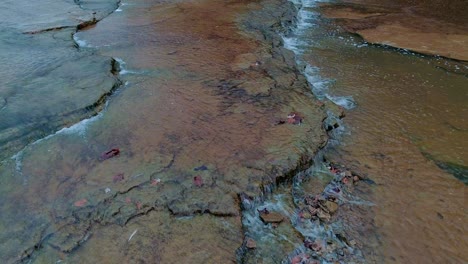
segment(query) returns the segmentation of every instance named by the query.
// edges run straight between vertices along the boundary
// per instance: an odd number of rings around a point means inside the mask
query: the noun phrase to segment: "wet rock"
[[[331,215],[327,212],[321,209],[318,209],[317,212],[317,217],[322,221],[326,222],[330,221],[331,217]]]
[[[256,242],[256,241],[250,238],[248,238],[246,242],[246,247],[249,249],[255,249],[257,247]]]
[[[296,112],[291,112],[287,117],[287,123],[290,124],[298,125],[302,123],[303,119],[300,114]]]
[[[437,215],[439,219],[443,220],[444,218],[444,217],[441,213],[437,212]]]
[[[54,248],[66,253],[70,252],[72,251],[85,242],[90,238],[89,228],[89,224],[85,223],[71,224],[71,223],[62,227],[60,231],[53,234],[48,243],[50,245]]]
[[[337,119],[341,119],[345,117],[345,109],[342,107],[327,99],[328,100],[324,100],[323,103],[325,106],[328,112],[329,117],[335,117],[335,123]]]
[[[145,172],[145,184],[140,186],[131,182],[116,191],[115,203],[109,211],[107,203],[115,201],[93,199],[93,204],[100,203],[100,207],[81,219],[105,224],[92,229],[94,233],[110,227],[106,223],[115,223],[125,227],[152,216],[158,217],[138,226],[139,230],[144,227],[155,228],[144,239],[161,239],[157,245],[143,241],[139,248],[117,247],[134,250],[109,254],[104,257],[124,256],[137,258],[146,255],[140,249],[155,246],[155,252],[162,252],[165,257],[160,263],[168,263],[176,259],[181,263],[218,263],[235,262],[235,250],[242,242],[242,227],[240,223],[238,193],[245,192],[253,197],[261,194],[263,181],[275,182],[278,175],[290,175],[309,166],[317,150],[325,141],[325,134],[320,126],[324,113],[313,106],[314,101],[306,82],[298,77],[296,70],[284,64],[281,48],[277,50],[267,70],[271,76],[266,76],[274,85],[270,95],[262,97],[252,97],[244,88],[231,86],[219,93],[201,90],[202,83],[196,81],[199,77],[224,78],[225,60],[241,50],[250,50],[255,43],[249,38],[244,43],[242,35],[237,35],[237,27],[225,20],[232,17],[223,15],[221,21],[216,19],[220,14],[205,16],[221,10],[225,12],[235,12],[222,1],[211,2],[206,6],[198,2],[188,1],[182,5],[184,12],[170,13],[171,21],[163,26],[168,31],[140,32],[142,37],[148,33],[172,37],[167,41],[172,50],[175,39],[190,35],[190,40],[199,39],[199,43],[178,43],[182,51],[175,56],[191,53],[192,44],[196,45],[201,65],[200,70],[186,66],[181,69],[158,63],[156,70],[169,73],[174,70],[181,75],[191,71],[196,78],[188,80],[179,76],[169,77],[166,87],[156,91],[162,95],[148,98],[147,91],[156,92],[154,86],[162,82],[159,76],[154,81],[144,76],[143,84],[137,93],[127,90],[120,103],[110,106],[103,119],[95,123],[85,136],[93,148],[96,144],[108,144],[125,141],[128,152],[119,164],[116,159],[100,163],[96,161],[96,154],[86,160],[87,151],[77,152],[77,146],[89,143],[76,136],[54,137],[43,144],[37,144],[31,151],[34,155],[52,147],[66,153],[76,153],[76,160],[69,155],[61,156],[57,150],[57,158],[48,154],[46,162],[25,156],[25,174],[38,182],[48,182],[43,185],[31,182],[31,186],[46,187],[33,198],[37,205],[64,196],[55,190],[62,174],[74,180],[65,182],[63,189],[77,194],[97,187],[102,196],[102,185],[76,184],[75,179],[84,179],[88,182],[96,182],[110,176],[108,172],[114,170],[124,171],[128,174],[137,169]],[[271,128],[271,119],[284,114],[292,108],[297,109],[307,117],[307,123],[298,130],[285,125]],[[114,242],[116,236],[110,236],[102,241],[98,236],[89,244],[88,251],[79,250],[81,257],[87,257],[86,252],[92,253],[90,260],[99,259],[94,246],[101,245],[105,251],[117,248]],[[198,164],[196,155],[202,155],[208,164],[220,165],[216,172],[208,176],[211,171],[203,172],[204,188],[197,188],[203,183],[201,177],[192,180],[193,164]],[[224,28],[226,35],[237,37],[220,42],[220,38],[208,41],[203,39],[205,30],[214,30],[206,34],[221,32],[215,25],[222,27],[226,24],[228,29]],[[159,157],[176,152],[175,165],[171,167],[172,161],[163,167],[158,165]],[[164,178],[164,183],[156,188],[149,186],[148,176]],[[180,135],[180,142],[167,141],[163,133]],[[54,214],[46,208],[34,208],[34,213],[44,212],[45,217]],[[245,117],[257,122],[255,126],[245,129]],[[81,72],[74,67],[57,66],[64,71]],[[274,169],[267,161],[267,157],[279,160]],[[145,56],[150,54],[142,45],[135,48]],[[168,208],[171,213],[162,222],[158,219]],[[187,62],[191,57],[174,57],[174,61]],[[290,52],[284,57],[294,65],[294,57]],[[88,86],[97,91],[102,91],[101,87],[89,82]],[[81,74],[76,77],[77,82],[90,79]],[[70,233],[79,234],[81,230],[71,231],[63,230],[64,236]],[[230,45],[231,39],[237,45],[223,49],[222,44]],[[270,42],[259,42],[259,46],[271,47]],[[283,222],[275,232],[289,226]],[[108,233],[112,235],[120,230],[114,227]],[[294,249],[294,245],[280,248],[290,251]],[[250,161],[254,165],[248,168],[242,165]],[[219,49],[213,49],[205,44],[218,45]],[[169,104],[169,97],[176,102],[174,107]],[[198,252],[209,249],[210,256]],[[191,26],[203,20],[202,27]],[[134,95],[136,103],[125,98]],[[31,233],[29,229],[23,227],[23,233]],[[81,240],[82,236],[75,236],[74,241]],[[209,57],[213,53],[222,53],[218,56]],[[188,85],[190,89],[177,89]],[[296,147],[298,142],[302,144],[301,148]],[[53,244],[62,243],[62,238]],[[290,237],[298,236],[294,231]],[[93,51],[93,57],[99,52]],[[67,215],[72,213],[60,212]]]
[[[201,176],[195,176],[193,179],[193,183],[196,187],[200,187],[203,186],[203,180]]]
[[[123,173],[119,173],[113,176],[113,182],[115,183],[120,182],[124,180],[124,175]]]
[[[304,212],[300,214],[301,218],[307,219],[311,219],[312,218],[312,214],[309,212]]]
[[[312,195],[316,195],[322,193],[325,188],[334,178],[334,176],[327,173],[323,173],[317,172],[311,177],[307,179],[303,182],[303,186],[305,193]]]
[[[300,254],[295,256],[291,258],[291,264],[310,264],[315,263],[310,260],[310,256],[306,254],[302,253]]]
[[[100,159],[101,161],[109,159],[116,156],[120,154],[120,150],[118,148],[114,148],[110,150],[105,152],[100,155]]]
[[[194,168],[194,171],[204,171],[208,170],[207,166],[204,165]]]
[[[304,244],[305,247],[317,252],[322,250],[322,242],[318,240],[314,241],[306,240],[305,239]]]
[[[284,216],[282,214],[275,212],[263,213],[263,211],[260,215],[261,220],[265,223],[280,223],[284,220]]]
[[[86,205],[88,203],[87,199],[83,199],[76,201],[74,204],[74,206],[78,207],[82,207]]]
[[[253,67],[261,65],[259,64],[257,65],[256,63],[258,59],[256,55],[252,53],[248,53],[244,54],[241,54],[235,57],[234,62],[231,67],[233,71],[240,70],[244,70],[250,68],[248,67]]]
[[[346,185],[346,183],[347,185],[350,181],[348,177],[343,177],[341,181],[342,183]]]
[[[334,202],[330,201],[325,201],[324,205],[330,214],[332,214],[336,212],[338,208],[338,204]]]

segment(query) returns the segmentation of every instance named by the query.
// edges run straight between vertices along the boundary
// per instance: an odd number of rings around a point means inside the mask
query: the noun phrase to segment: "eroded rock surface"
[[[84,118],[94,115],[101,110],[107,96],[121,84],[117,77],[116,62],[111,58],[98,55],[89,50],[80,50],[72,37],[78,28],[95,23],[109,14],[117,7],[117,0],[104,0],[96,2],[82,1],[78,4],[71,1],[54,0],[28,1],[5,1],[0,12],[0,73],[2,77],[0,84],[0,160],[9,157],[29,143],[46,136],[62,128],[73,124]]]
[[[431,1],[431,3],[408,1],[374,1],[346,0],[333,4],[326,4],[322,6],[323,13],[328,17],[337,19],[348,31],[359,34],[369,43],[381,44],[410,50],[425,54],[441,56],[464,61],[468,61],[468,52],[466,48],[468,44],[468,22],[464,14],[468,11],[466,2],[462,1]]]
[[[133,261],[149,261],[153,256],[161,263],[171,263],[176,258],[183,263],[227,263],[236,260],[236,249],[242,245],[239,194],[252,197],[260,195],[265,187],[289,178],[309,165],[318,149],[325,145],[327,137],[322,125],[326,109],[317,103],[305,79],[296,68],[293,54],[282,47],[282,41],[278,34],[293,18],[294,10],[288,2],[271,0],[258,3],[249,3],[234,1],[180,1],[174,4],[163,1],[141,1],[125,8],[123,15],[109,17],[90,30],[81,33],[98,45],[114,41],[99,54],[111,57],[122,57],[135,72],[125,77],[129,85],[110,102],[104,114],[79,132],[66,131],[27,147],[12,160],[6,160],[0,169],[0,197],[4,202],[0,207],[5,216],[0,221],[0,230],[13,230],[2,235],[1,253],[10,262],[29,259],[47,261],[86,259],[93,262],[106,252],[106,258]],[[301,113],[302,122],[296,125],[285,122],[291,112]],[[100,159],[102,153],[115,148],[119,148],[120,154],[104,160]],[[122,175],[117,182],[114,175]]]

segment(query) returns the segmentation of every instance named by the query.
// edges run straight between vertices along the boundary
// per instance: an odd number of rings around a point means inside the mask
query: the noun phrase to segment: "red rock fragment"
[[[125,200],[126,203],[128,204],[132,203],[132,201],[130,197],[127,197]]]
[[[120,150],[118,148],[114,148],[110,150],[101,154],[100,159],[102,161],[116,156],[120,154]]]
[[[113,176],[113,181],[114,183],[119,182],[124,180],[124,175],[123,173],[119,173]]]
[[[88,201],[86,200],[88,199],[82,199],[77,201],[73,204],[77,207],[82,207],[86,205]]]
[[[286,117],[288,118],[287,120],[288,124],[291,124],[296,125],[301,124],[303,119],[299,114],[300,113],[293,112],[291,113]]]
[[[303,253],[298,255],[297,255],[292,258],[291,260],[291,264],[305,264],[310,263],[309,260],[310,256],[307,255]]]
[[[201,176],[196,176],[193,178],[193,182],[195,186],[200,187],[203,185],[203,180]]]
[[[291,264],[300,264],[302,262],[302,258],[300,256],[296,256],[291,259]]]
[[[322,246],[320,241],[319,240],[315,241],[311,242],[313,241],[306,240],[305,242],[304,240],[304,246],[315,251],[319,251],[322,250]]]
[[[255,249],[256,247],[256,241],[250,238],[248,238],[246,242],[246,247],[249,249]]]

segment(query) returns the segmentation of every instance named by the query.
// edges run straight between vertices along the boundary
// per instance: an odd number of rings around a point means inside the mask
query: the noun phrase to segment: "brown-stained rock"
[[[452,1],[449,5],[444,1],[437,1],[416,3],[412,1],[397,1],[348,0],[344,3],[332,4],[326,4],[322,6],[323,13],[328,17],[338,19],[338,23],[344,26],[346,30],[360,35],[369,43],[381,44],[410,50],[420,53],[445,57],[464,61],[468,61],[468,52],[465,47],[468,40],[468,31],[466,15],[454,15],[458,13],[466,13],[468,9],[462,0]],[[443,11],[436,11],[435,5]]]
[[[284,216],[281,214],[277,212],[271,212],[267,213],[262,212],[260,215],[261,220],[265,223],[280,223],[284,220]]]
[[[77,245],[87,249],[72,251],[70,258],[84,257],[89,264],[102,257],[102,252],[111,252],[108,259],[130,262],[151,262],[151,257],[159,257],[164,264],[177,259],[182,263],[223,263],[235,261],[235,251],[243,244],[238,193],[254,197],[261,195],[264,187],[292,177],[297,172],[308,167],[319,148],[324,146],[328,138],[321,126],[326,111],[317,104],[305,79],[295,67],[294,54],[284,49],[280,37],[275,32],[281,30],[279,20],[292,21],[292,17],[275,18],[293,7],[289,3],[273,0],[267,0],[264,7],[271,10],[252,17],[258,6],[239,1],[201,1],[157,2],[144,0],[145,4],[127,6],[131,11],[111,18],[82,33],[98,45],[112,41],[120,44],[109,46],[103,53],[121,54],[131,67],[142,70],[145,74],[126,76],[138,89],[125,89],[110,103],[101,117],[87,127],[82,134],[61,134],[30,146],[18,158],[22,165],[17,167],[16,160],[9,160],[0,169],[0,177],[7,182],[0,189],[4,199],[18,201],[14,210],[5,202],[0,207],[2,214],[1,224],[12,221],[25,211],[32,215],[41,215],[40,223],[29,228],[16,227],[25,234],[14,234],[26,242],[28,233],[61,219],[76,218],[62,227],[51,225],[56,234],[50,237],[52,246],[58,248],[62,241],[68,249]],[[285,118],[293,110],[306,117],[306,122],[296,126],[276,126],[275,121],[278,117]],[[95,159],[110,146],[118,146],[125,150],[119,157],[100,162]],[[109,176],[123,172],[125,180],[113,185],[110,194],[103,191],[111,181]],[[283,215],[273,212],[264,217],[267,223],[277,224],[284,220]],[[84,207],[75,207],[72,203],[84,197],[90,202]],[[19,246],[8,248],[9,256],[26,250]],[[194,171],[194,166],[208,163],[210,170]],[[97,234],[83,240],[88,228]],[[246,64],[255,58],[262,63],[252,65]],[[128,237],[135,229],[139,230],[130,242]],[[37,250],[48,253],[55,250],[47,247]],[[160,179],[162,184],[152,184],[154,179]],[[276,229],[287,228],[284,223]],[[78,223],[91,223],[83,227]],[[6,239],[14,235],[8,232]],[[94,248],[100,244],[98,253]],[[289,244],[288,251],[295,247]],[[260,87],[253,87],[257,81]]]
[[[317,217],[322,221],[326,222],[330,221],[331,217],[330,214],[322,209],[319,208],[317,211]]]
[[[246,242],[246,247],[249,249],[255,249],[257,247],[256,244],[255,240],[254,240],[250,238],[248,238]]]
[[[338,204],[334,202],[330,201],[328,201],[328,200],[324,202],[324,205],[330,214],[334,214],[337,210],[338,208]]]

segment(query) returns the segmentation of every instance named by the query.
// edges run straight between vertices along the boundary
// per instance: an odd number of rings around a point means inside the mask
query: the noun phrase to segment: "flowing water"
[[[256,45],[256,40],[241,37],[230,13],[244,11],[244,4],[215,1],[208,5],[202,2],[138,0],[106,5],[97,15],[113,13],[96,25],[78,31],[69,20],[53,21],[50,31],[32,35],[41,20],[12,29],[12,17],[3,18],[0,37],[0,58],[3,80],[0,98],[1,128],[8,132],[0,141],[12,142],[0,156],[10,156],[0,166],[0,198],[5,201],[0,208],[5,215],[0,222],[2,251],[12,259],[18,248],[28,248],[22,257],[27,260],[32,254],[36,263],[107,261],[181,263],[215,261],[223,264],[242,242],[241,224],[246,236],[256,240],[259,248],[246,254],[246,260],[257,263],[286,263],[305,251],[304,238],[319,241],[324,248],[334,246],[330,253],[314,257],[324,263],[339,259],[373,262],[425,263],[459,263],[467,260],[465,232],[466,212],[466,169],[468,165],[467,78],[468,67],[465,63],[417,55],[410,52],[369,45],[320,16],[316,1],[294,0],[299,15],[296,27],[283,36],[285,47],[294,51],[299,66],[319,99],[332,101],[346,109],[346,117],[326,149],[316,159],[314,167],[295,176],[292,182],[266,192],[264,199],[242,200],[245,211],[241,219],[230,210],[237,201],[226,194],[244,183],[241,176],[252,172],[235,171],[225,183],[210,174],[210,170],[228,175],[229,167],[262,155],[255,151],[264,134],[247,139],[244,135],[250,132],[244,121],[256,114],[249,101],[243,108],[228,110],[249,114],[240,118],[234,115],[208,115],[226,102],[206,90],[215,77],[221,79],[231,73],[232,61]],[[340,205],[339,219],[329,225],[319,222],[302,222],[301,215],[307,193],[334,197]],[[341,176],[330,173],[323,156],[370,180],[352,190],[340,184]],[[291,217],[276,228],[259,221],[259,211],[265,207]],[[207,184],[222,188],[193,190],[191,168],[206,164],[209,171],[200,172]],[[208,208],[219,215],[182,216],[200,204],[197,199],[217,207]],[[96,157],[110,148],[121,148],[121,156],[99,164]],[[85,20],[96,16],[72,6],[70,13]],[[81,91],[91,87],[100,92],[83,100]],[[64,91],[54,91],[56,87],[75,88],[63,98],[56,99]],[[109,103],[88,107],[104,95],[103,102],[112,93]],[[340,239],[342,233],[348,234],[358,244]],[[43,102],[55,98],[55,104],[45,108]],[[51,123],[50,117],[58,113],[62,118]],[[23,72],[13,71],[13,65],[22,65]],[[112,176],[121,174],[125,181],[112,180]],[[170,212],[158,209],[167,203]],[[261,120],[255,126],[269,128]],[[55,88],[51,89],[37,90],[33,87]],[[18,131],[27,131],[18,138]],[[237,150],[249,150],[238,155]]]
[[[375,249],[384,255],[386,262],[410,263],[461,263],[467,260],[466,247],[466,193],[468,154],[468,120],[468,67],[466,63],[414,54],[408,51],[369,45],[356,36],[348,34],[335,25],[333,21],[320,16],[316,1],[296,1],[299,10],[298,27],[287,39],[286,44],[297,53],[299,62],[313,85],[316,94],[325,96],[348,109],[344,123],[345,129],[339,144],[328,151],[327,156],[376,181],[370,199],[377,205],[369,209],[369,217],[374,214],[378,237],[381,247]]]

